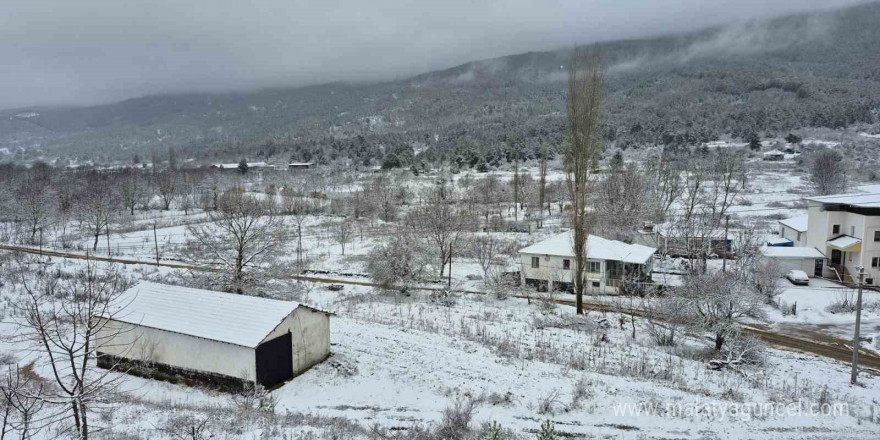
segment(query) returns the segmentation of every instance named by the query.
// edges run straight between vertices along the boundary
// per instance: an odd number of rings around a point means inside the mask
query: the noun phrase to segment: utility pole
[[[729,250],[728,240],[729,220],[730,217],[729,214],[725,216],[725,222],[724,247],[729,255],[730,248]],[[723,254],[722,259],[722,268],[723,272],[726,272],[726,262],[727,256]]]
[[[39,254],[42,260],[43,253],[42,249],[43,241],[43,229],[41,226],[39,229],[40,234],[39,247]]]
[[[453,251],[452,243],[450,243],[449,248],[449,260],[448,281],[448,289],[451,290],[451,282],[452,262],[452,249]]]
[[[107,248],[108,254],[108,258],[112,257],[111,252],[110,242],[110,238],[109,221],[108,221],[105,228],[106,230],[107,244],[108,250]]]
[[[853,344],[853,354],[851,378],[851,384],[855,385],[857,383],[858,369],[858,352],[860,348],[860,326],[862,303],[862,287],[864,276],[865,276],[864,267],[860,266],[857,267],[858,273],[858,284],[856,310],[856,320]]]
[[[156,263],[157,267],[159,266],[160,262],[159,251],[157,239],[156,226],[154,222],[153,229],[154,235],[154,239],[156,258]]]

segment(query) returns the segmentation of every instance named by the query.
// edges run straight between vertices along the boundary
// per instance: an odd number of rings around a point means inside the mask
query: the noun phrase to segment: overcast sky
[[[457,65],[468,61],[536,50],[554,49],[588,42],[692,30],[707,26],[864,2],[855,0],[403,0],[4,0],[0,6],[0,108],[62,104],[96,104],[162,92],[244,90],[268,86],[313,84],[339,80],[350,81],[393,79]]]

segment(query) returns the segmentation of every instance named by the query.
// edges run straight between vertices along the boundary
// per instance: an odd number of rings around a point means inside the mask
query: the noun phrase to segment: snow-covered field
[[[473,425],[495,422],[529,439],[547,418],[566,436],[593,438],[873,438],[880,434],[880,375],[864,372],[859,386],[849,386],[849,365],[821,357],[767,348],[761,362],[740,369],[710,370],[705,365],[714,355],[701,335],[689,334],[675,347],[658,347],[641,318],[635,318],[635,338],[626,315],[595,312],[579,318],[572,308],[536,299],[498,298],[493,294],[455,294],[451,299],[420,291],[406,296],[348,284],[342,292],[331,292],[322,284],[288,282],[290,298],[337,312],[331,321],[332,358],[270,393],[276,404],[270,416],[243,417],[240,402],[230,395],[122,375],[122,396],[112,415],[101,417],[94,425],[106,429],[105,438],[172,439],[167,426],[182,415],[210,420],[219,438],[364,438],[372,426],[399,432],[440,424],[445,409],[468,399],[476,404]],[[379,220],[360,221],[343,247],[332,229],[342,219],[324,214],[307,217],[301,243],[309,269],[333,278],[364,281],[369,252],[395,234],[394,227]],[[185,260],[192,235],[185,225],[207,221],[203,212],[148,211],[116,225],[109,238],[109,254],[152,262],[158,245],[161,260]],[[768,237],[776,232],[776,220],[804,214],[801,198],[807,191],[805,178],[786,164],[773,164],[753,175],[730,211],[734,220],[754,224]],[[778,299],[781,307],[766,307],[768,326],[801,326],[841,338],[852,337],[852,313],[832,313],[827,309],[848,291],[832,283],[816,279],[807,287],[787,286]],[[458,290],[486,291],[476,259],[456,255],[452,267],[452,285]],[[559,231],[557,217],[531,233],[479,232],[496,236],[516,250]],[[186,271],[135,265],[124,269],[131,278],[178,283],[189,275]],[[863,334],[880,344],[880,293],[865,293],[865,302],[879,305],[865,310]],[[275,264],[294,266],[298,240],[289,232]],[[52,259],[51,269],[70,273],[82,267],[82,262]],[[517,271],[514,255],[499,255],[495,271]],[[21,295],[17,285],[0,285],[4,305]],[[76,236],[73,249],[92,250],[93,237]],[[8,315],[0,329],[0,336],[11,336],[17,317]],[[678,263],[670,260],[656,263],[655,270],[674,271]],[[107,254],[107,236],[100,236],[96,254]],[[845,414],[813,414],[824,404]],[[667,285],[675,284],[676,274],[657,274]],[[512,172],[497,172],[502,182],[512,179]],[[17,346],[3,345],[1,352],[17,353]],[[428,177],[410,183],[415,186],[431,184]],[[51,371],[36,369],[40,377],[49,378]],[[558,169],[547,180],[562,181]],[[229,428],[229,419],[241,424],[237,431]],[[711,260],[708,267],[718,269],[722,260]],[[797,314],[782,313],[796,303]],[[293,217],[286,218],[288,231],[293,231]],[[593,299],[614,304],[614,297]],[[465,175],[454,175],[451,180],[458,183]],[[433,267],[430,277],[440,278]]]

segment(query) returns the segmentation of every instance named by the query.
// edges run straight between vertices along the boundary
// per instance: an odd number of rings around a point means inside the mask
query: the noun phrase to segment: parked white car
[[[800,270],[792,270],[787,273],[786,277],[792,284],[799,285],[809,285],[809,278],[805,272]]]

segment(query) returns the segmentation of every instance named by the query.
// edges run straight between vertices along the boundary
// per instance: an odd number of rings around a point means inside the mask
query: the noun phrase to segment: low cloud
[[[471,61],[535,50],[548,50],[593,41],[618,39],[694,30],[704,27],[861,3],[857,0],[715,0],[556,0],[449,0],[442,2],[375,0],[259,0],[251,3],[234,0],[80,0],[7,1],[0,10],[0,73],[0,108],[42,105],[105,103],[147,94],[196,91],[219,92],[274,86],[294,86],[336,81],[373,81],[402,78]],[[748,49],[754,43],[746,33],[733,33],[719,47]],[[694,55],[719,48],[709,43],[694,49]]]

